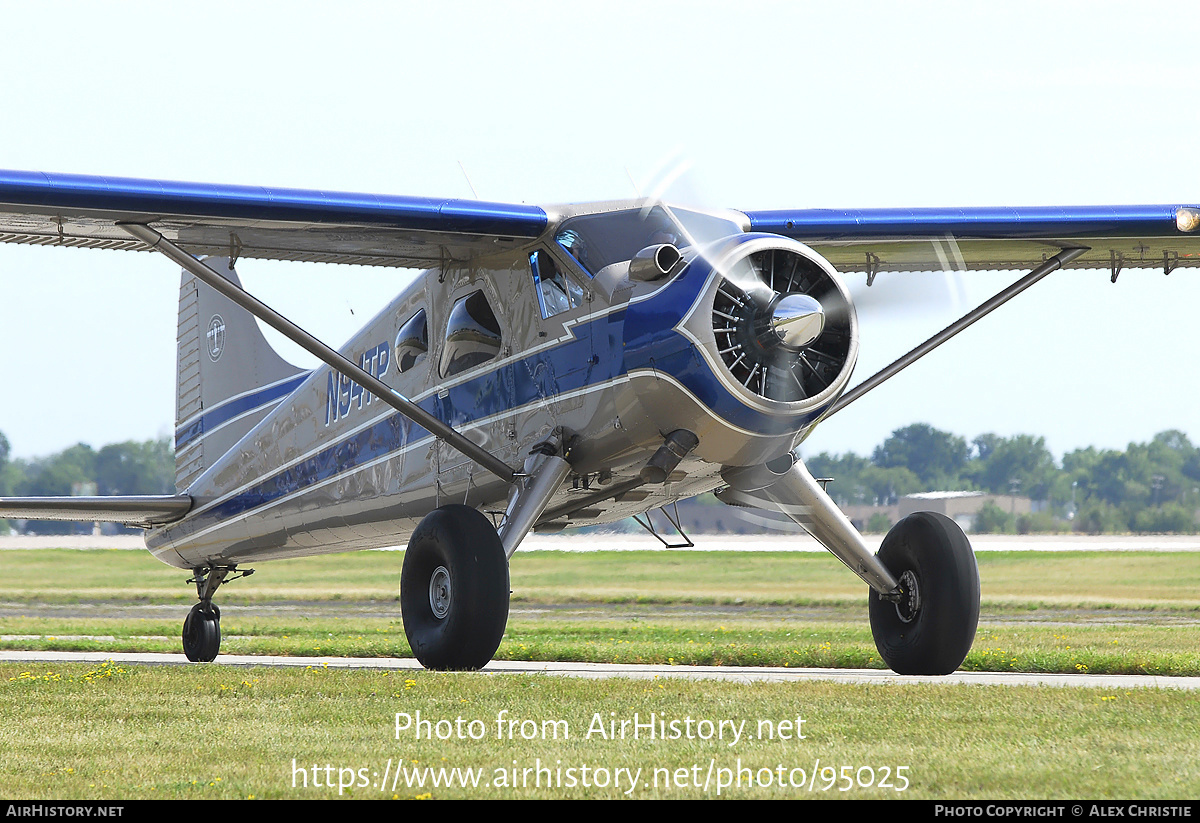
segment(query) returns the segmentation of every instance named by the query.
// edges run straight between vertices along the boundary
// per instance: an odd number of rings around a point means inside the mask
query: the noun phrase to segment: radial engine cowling
[[[708,310],[712,339],[705,353],[736,391],[778,403],[797,404],[805,410],[826,406],[846,388],[857,354],[858,338],[857,323],[851,300],[831,264],[803,244],[775,236],[749,235],[711,255],[714,278],[702,307]]]

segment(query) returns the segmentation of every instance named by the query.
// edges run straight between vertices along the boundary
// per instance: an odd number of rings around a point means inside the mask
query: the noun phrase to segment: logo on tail
[[[214,362],[218,361],[220,358],[225,346],[225,336],[226,326],[224,321],[218,313],[211,318],[206,335],[208,344],[208,348],[210,359]]]

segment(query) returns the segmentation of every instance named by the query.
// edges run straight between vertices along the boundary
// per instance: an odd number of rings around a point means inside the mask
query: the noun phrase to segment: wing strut
[[[441,439],[509,484],[516,482],[516,474],[507,464],[422,408],[389,387],[377,378],[314,337],[165,238],[155,230],[141,224],[117,223],[119,228],[163,254],[223,295],[320,359],[333,369],[349,377],[406,417]]]
[[[828,418],[893,376],[984,316],[1000,306],[1044,277],[1089,250],[1086,246],[1066,249],[1050,258],[1016,282],[1001,291],[941,331],[847,392],[834,403],[823,419]]]

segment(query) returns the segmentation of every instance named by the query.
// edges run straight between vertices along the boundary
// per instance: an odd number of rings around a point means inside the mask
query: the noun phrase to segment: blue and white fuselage
[[[563,214],[537,242],[501,254],[427,270],[342,349],[342,354],[509,464],[519,467],[531,449],[557,429],[579,444],[570,453],[572,480],[545,509],[637,475],[668,433],[685,428],[700,442],[664,483],[596,503],[541,527],[606,523],[710,490],[720,484],[721,467],[759,464],[792,449],[844,389],[856,355],[857,335],[852,309],[830,265],[799,243],[777,236],[741,233],[739,224],[706,214],[697,222],[710,235],[702,238],[672,211],[632,204],[593,214]],[[185,519],[149,533],[148,544],[159,559],[184,568],[402,544],[426,512],[451,501],[502,513],[509,487],[344,376],[324,366],[230,398],[181,423],[177,439],[183,448],[237,416],[258,413],[258,422],[183,488],[196,502]],[[757,324],[782,293],[815,289],[832,308],[826,339],[838,338],[831,352],[764,349]],[[613,213],[623,233],[640,220],[643,240],[667,239],[682,247],[682,260],[651,279],[630,264],[633,251],[613,247],[604,220]],[[228,323],[227,352],[265,356],[265,340],[239,340]],[[728,350],[747,352],[738,363]]]

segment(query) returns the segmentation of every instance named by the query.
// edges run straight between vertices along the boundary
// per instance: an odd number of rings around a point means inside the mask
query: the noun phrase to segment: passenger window
[[[534,279],[539,302],[543,318],[547,318],[581,305],[583,301],[583,289],[561,271],[552,257],[546,251],[540,250],[530,254],[530,264]]]
[[[428,338],[426,316],[425,310],[421,309],[404,324],[397,335],[395,343],[395,349],[396,359],[400,373],[407,371],[417,364],[425,355],[428,351]]]
[[[441,377],[450,377],[492,359],[498,355],[502,346],[501,328],[483,292],[477,291],[457,301],[450,313],[440,365]]]

